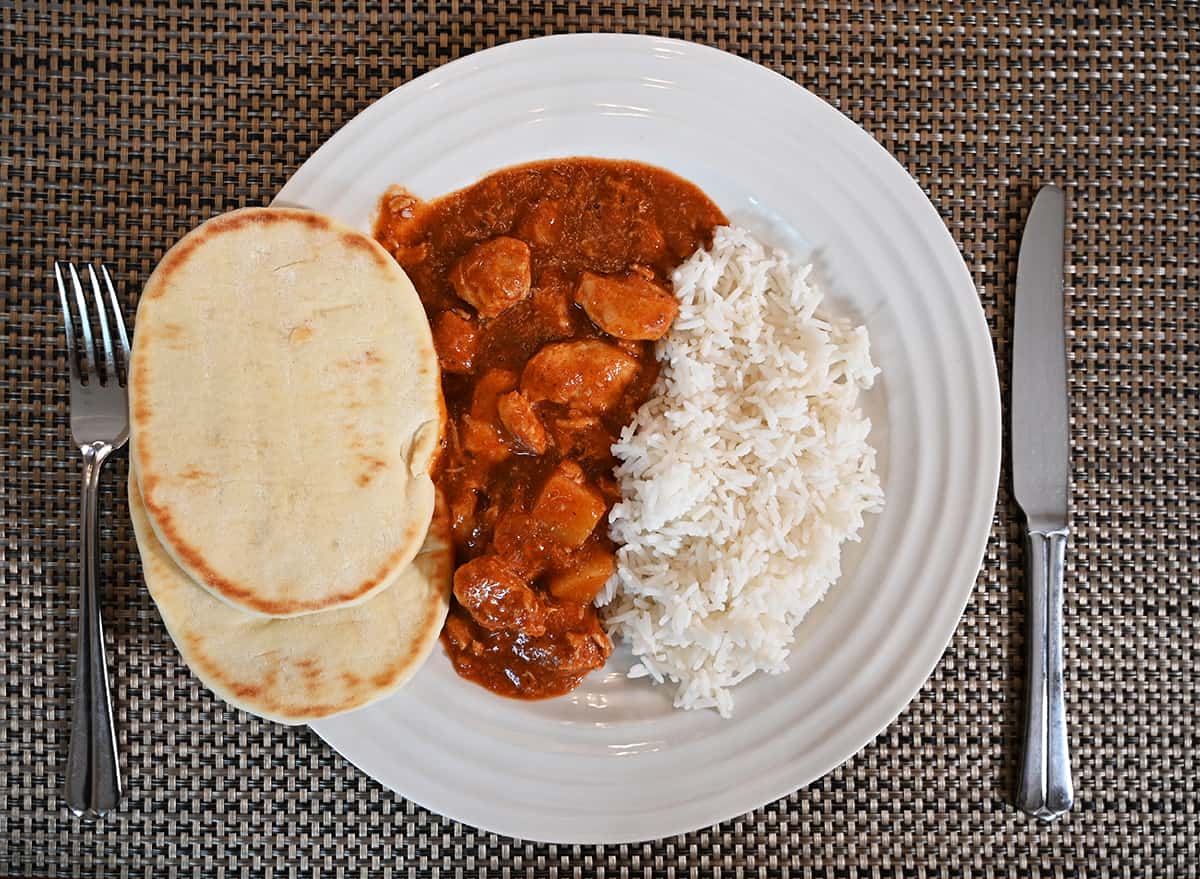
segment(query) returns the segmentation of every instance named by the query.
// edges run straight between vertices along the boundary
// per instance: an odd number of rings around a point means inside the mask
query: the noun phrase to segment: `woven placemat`
[[[423,876],[1196,876],[1198,861],[1195,620],[1200,607],[1200,417],[1200,227],[1199,8],[1196,3],[1084,3],[1074,12],[1035,11],[1010,3],[849,2],[652,4],[641,2],[356,2],[335,10],[304,2],[203,4],[53,4],[0,0],[0,275],[4,280],[0,341],[5,390],[0,459],[3,535],[0,545],[0,875]],[[74,514],[78,463],[69,446],[65,363],[47,271],[54,257],[103,258],[121,281],[130,317],[137,289],[168,244],[215,212],[267,202],[294,169],[352,115],[396,85],[457,56],[515,38],[573,30],[639,31],[702,41],[758,61],[802,83],[863,125],[915,175],[955,235],[981,290],[1002,376],[1008,375],[1014,269],[1019,229],[1036,186],[1053,180],[1070,191],[1069,294],[1075,531],[1068,575],[1069,682],[1077,803],[1067,819],[1042,827],[1008,806],[1018,742],[1023,616],[1018,523],[1003,483],[986,560],[968,610],[945,657],[913,703],[872,745],[818,783],[734,821],[682,837],[627,846],[545,846],[484,834],[401,800],[365,777],[309,733],[259,721],[216,702],[183,666],[141,584],[133,537],[120,495],[124,460],[106,475],[103,537],[109,647],[128,796],[120,812],[91,828],[69,817],[59,796],[66,746],[78,551]]]

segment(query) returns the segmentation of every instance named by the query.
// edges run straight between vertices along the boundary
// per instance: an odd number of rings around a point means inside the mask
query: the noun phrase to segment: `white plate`
[[[314,154],[280,192],[277,201],[316,208],[366,230],[381,192],[395,182],[429,198],[461,187],[502,166],[548,157],[580,155],[633,158],[669,168],[699,185],[735,220],[754,223],[797,252],[815,251],[834,310],[853,313],[867,323],[882,378],[867,400],[888,506],[847,554],[843,578],[800,627],[789,674],[751,679],[736,691],[736,716],[727,722],[712,712],[674,712],[668,690],[621,676],[629,657],[620,655],[568,697],[542,702],[508,701],[458,678],[440,649],[402,693],[366,709],[313,725],[318,734],[371,777],[429,809],[485,829],[533,840],[587,843],[627,842],[681,833],[747,812],[810,783],[849,758],[892,721],[927,679],[954,632],[978,570],[990,528],[999,471],[1000,416],[998,383],[988,329],[972,282],[952,238],[914,180],[871,137],[814,95],[760,66],[706,47],[659,39],[591,34],[512,43],[448,64],[397,89],[364,111]]]

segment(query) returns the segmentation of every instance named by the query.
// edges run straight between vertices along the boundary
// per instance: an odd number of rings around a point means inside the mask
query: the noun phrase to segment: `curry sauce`
[[[527,698],[553,697],[572,690],[589,671],[601,667],[613,649],[594,607],[594,597],[614,571],[614,546],[607,533],[607,514],[619,497],[610,447],[648,396],[659,371],[652,346],[668,329],[678,309],[670,284],[670,273],[698,248],[710,246],[713,229],[727,221],[717,206],[695,186],[664,170],[633,162],[592,159],[561,159],[508,168],[436,201],[424,202],[397,188],[383,197],[375,235],[411,277],[424,304],[438,352],[448,419],[434,479],[450,507],[456,562],[454,598],[441,639],[459,674],[503,695]]]

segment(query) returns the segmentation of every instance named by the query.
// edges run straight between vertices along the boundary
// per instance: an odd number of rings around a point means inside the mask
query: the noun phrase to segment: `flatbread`
[[[389,587],[367,601],[351,607],[286,619],[271,619],[242,612],[217,599],[190,579],[159,543],[147,516],[134,476],[128,484],[131,516],[142,560],[145,582],[173,639],[192,672],[220,698],[253,714],[286,724],[304,723],[364,706],[395,691],[413,675],[434,648],[448,609],[453,563],[447,511],[439,505],[420,552]]]
[[[248,208],[217,217],[196,228],[167,253],[147,283],[139,305],[129,381],[132,461],[151,522],[161,545],[194,580],[222,600],[249,613],[285,617],[348,606],[377,594],[413,559],[427,530],[435,501],[430,472],[444,419],[437,362],[428,323],[418,295],[402,269],[372,238],[321,215],[294,209]]]

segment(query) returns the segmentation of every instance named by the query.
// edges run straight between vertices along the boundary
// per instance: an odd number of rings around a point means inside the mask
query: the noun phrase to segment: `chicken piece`
[[[536,455],[545,454],[549,444],[549,438],[545,428],[529,400],[519,391],[511,391],[498,398],[497,405],[500,422],[521,448]]]
[[[474,307],[482,318],[493,318],[529,295],[531,283],[530,250],[524,242],[508,237],[499,237],[475,246],[455,264],[450,273],[450,280],[459,297]]]
[[[477,529],[477,514],[480,496],[477,487],[465,485],[455,482],[448,492],[448,504],[450,513],[452,534],[457,545],[465,545],[472,539]]]
[[[515,389],[518,384],[518,375],[510,370],[495,368],[487,371],[477,381],[473,393],[470,414],[480,420],[495,421],[498,414],[498,401],[501,396]]]
[[[606,504],[601,494],[588,483],[580,467],[573,460],[562,461],[545,483],[533,508],[532,517],[556,540],[566,548],[580,547],[588,538],[606,511]]]
[[[558,267],[551,266],[543,271],[531,295],[532,306],[536,320],[547,338],[565,339],[573,335],[573,325],[571,313],[573,286],[569,277]]]
[[[484,555],[459,567],[454,576],[454,594],[458,601],[480,626],[490,630],[518,630],[534,637],[544,633],[546,610],[543,600],[528,584],[502,560],[496,556]]]
[[[586,633],[567,631],[565,635],[565,649],[560,648],[559,662],[555,665],[558,671],[566,673],[581,673],[602,667],[612,651],[612,644],[608,636],[601,631]]]
[[[510,451],[500,435],[499,431],[492,423],[479,421],[469,415],[464,415],[460,426],[464,449],[484,464],[493,464],[503,460],[510,455]]]
[[[587,461],[606,461],[611,455],[612,438],[600,419],[595,416],[575,414],[565,415],[552,415],[548,416],[549,426],[555,446],[564,457]]]
[[[557,245],[561,240],[563,233],[563,224],[561,220],[561,204],[556,199],[541,200],[531,208],[522,222],[519,232],[523,237],[535,245],[549,249]]]
[[[447,618],[444,627],[444,632],[450,643],[463,653],[469,653],[475,656],[481,655],[483,648],[483,644],[472,637],[470,624],[467,619],[452,612]]]
[[[521,378],[521,389],[532,403],[545,400],[563,404],[583,413],[601,413],[613,407],[637,374],[640,365],[635,358],[615,347],[599,340],[589,340],[555,343],[544,346],[526,365]]]
[[[647,342],[639,341],[625,340],[621,339],[616,341],[616,345],[619,349],[636,358],[640,356],[643,352],[643,347]]]
[[[450,523],[455,545],[459,547],[474,547],[480,540],[490,538],[490,529],[495,517],[489,510],[486,486],[489,464],[476,460],[456,449],[453,453],[448,453],[449,466],[442,470],[439,481],[439,486],[446,500],[450,516]],[[450,421],[447,436],[453,438],[458,434],[455,421]]]
[[[543,574],[551,565],[566,565],[568,561],[568,552],[558,545],[537,523],[529,514],[516,509],[510,509],[500,516],[496,524],[493,537],[493,549],[512,569],[531,582]]]
[[[594,611],[589,609],[591,616],[590,624],[578,619],[568,621],[565,616],[582,616],[575,614],[562,614],[563,609],[577,610],[581,605],[571,604],[552,608],[551,612],[557,618],[551,627],[556,630],[567,625],[571,627],[560,636],[522,639],[512,646],[513,653],[530,664],[553,670],[557,674],[582,674],[594,669],[602,667],[612,651],[612,642],[600,627]]]
[[[507,370],[493,369],[485,373],[476,383],[469,412],[461,419],[461,439],[464,449],[477,458],[487,463],[495,463],[508,457],[511,452],[502,434],[499,422],[498,398],[514,389],[518,382],[516,374]]]
[[[592,602],[598,593],[612,575],[615,568],[615,558],[611,552],[598,546],[593,546],[568,563],[568,567],[552,575],[549,581],[548,588],[551,595],[558,599],[584,604]]]
[[[637,271],[620,276],[583,273],[575,293],[575,299],[599,328],[610,335],[627,340],[656,340],[666,334],[679,310],[679,304],[674,294]]]
[[[479,342],[479,332],[473,320],[467,313],[457,309],[453,309],[438,313],[433,322],[433,337],[441,368],[448,373],[469,374],[474,370],[474,359],[477,353]]]

